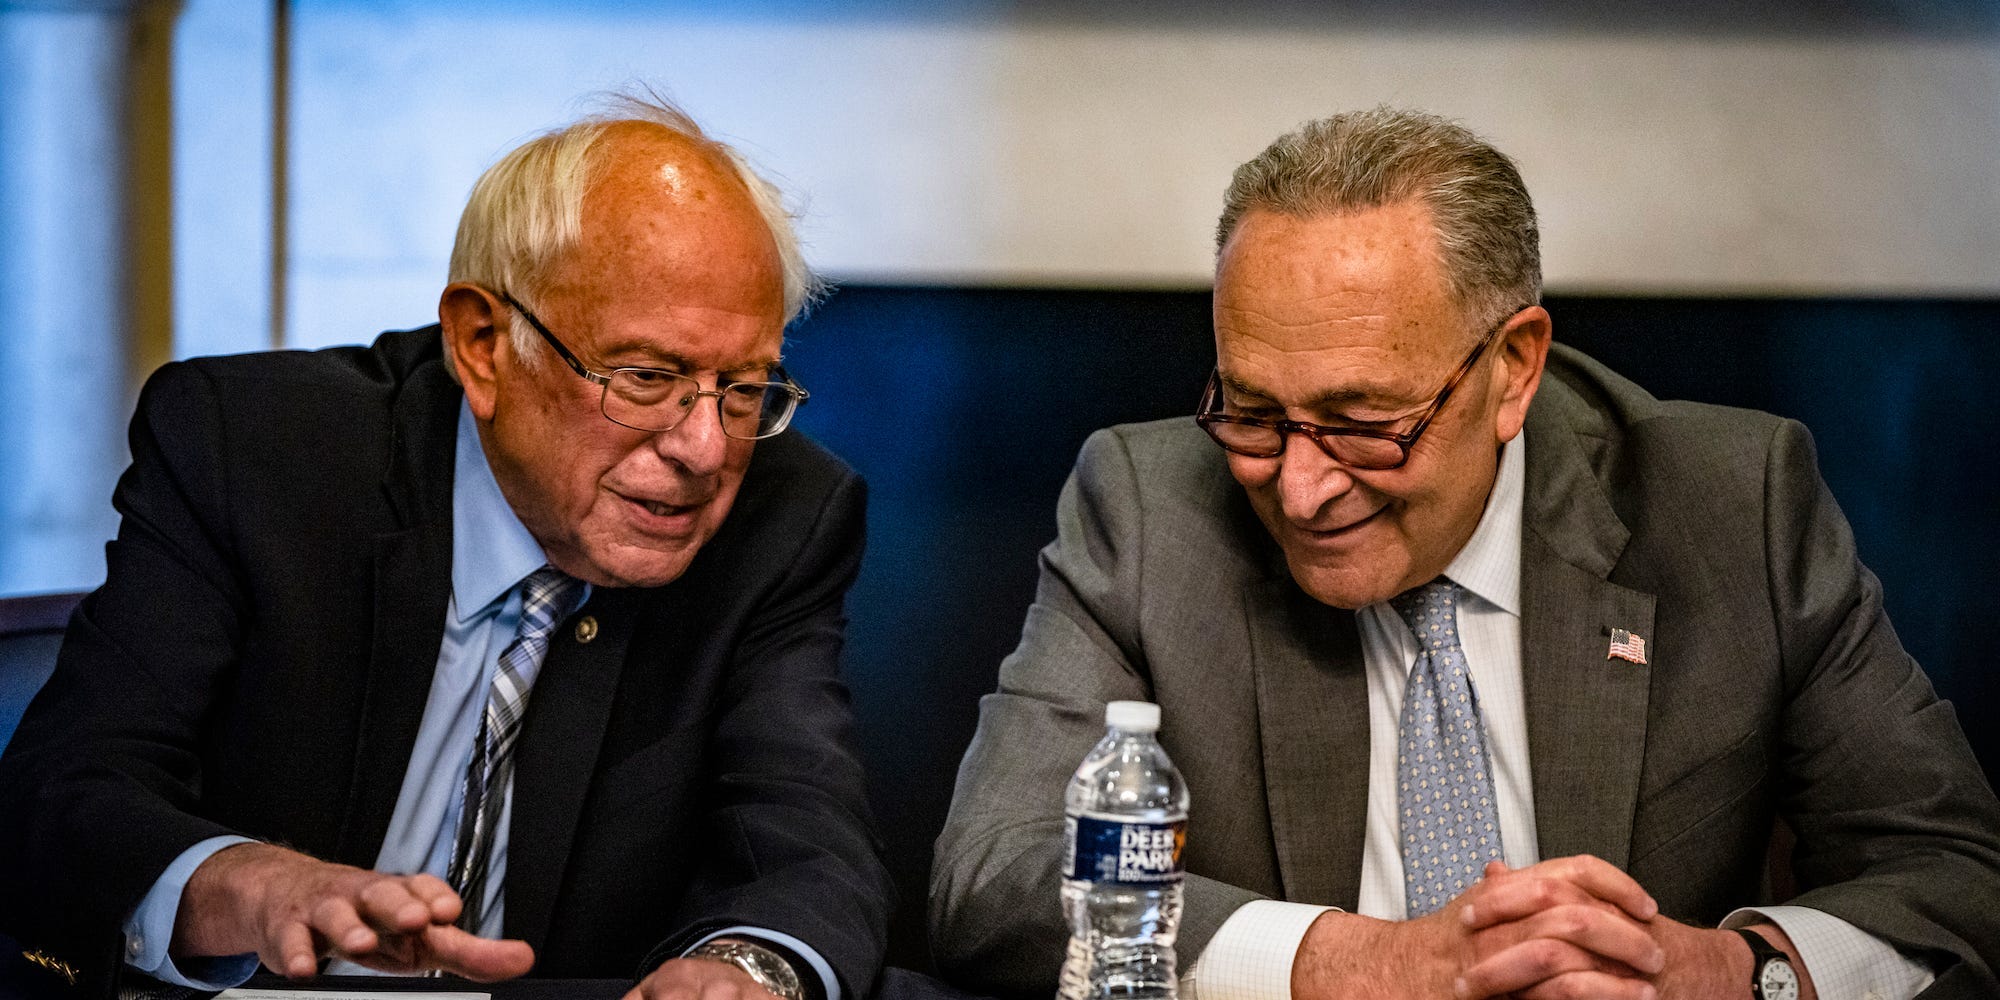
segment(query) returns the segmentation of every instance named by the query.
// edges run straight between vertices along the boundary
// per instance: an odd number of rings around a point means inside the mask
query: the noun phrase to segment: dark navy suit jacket
[[[172,858],[205,837],[235,832],[355,866],[371,867],[393,811],[439,652],[449,590],[454,431],[461,393],[443,368],[438,328],[385,334],[370,347],[204,359],[165,366],[148,382],[130,432],[133,463],[115,491],[122,527],[108,549],[108,580],[73,617],[55,675],[34,702],[0,764],[0,926],[41,959],[76,970],[87,989],[116,970],[122,922]],[[708,932],[739,923],[783,931],[815,947],[854,996],[867,992],[879,969],[893,890],[879,857],[839,663],[846,597],[863,552],[865,486],[846,465],[795,431],[759,443],[732,513],[680,579],[656,589],[597,588],[550,648],[518,743],[504,932],[536,948],[536,976],[636,977]]]

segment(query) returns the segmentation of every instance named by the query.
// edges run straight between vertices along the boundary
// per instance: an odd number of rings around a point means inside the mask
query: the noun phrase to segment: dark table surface
[[[633,986],[629,980],[617,979],[594,980],[526,979],[495,983],[476,983],[454,978],[420,978],[412,979],[366,976],[323,976],[301,983],[269,975],[258,975],[243,986],[256,989],[373,992],[442,992],[490,994],[496,1000],[618,1000]]]
[[[490,993],[494,1000],[619,1000],[633,984],[628,980],[546,980],[526,979],[484,984],[455,979],[406,979],[363,976],[353,977],[321,977],[305,983],[297,983],[274,976],[260,975],[245,986],[268,989],[304,989],[368,991],[433,991]],[[901,968],[887,968],[869,1000],[979,1000],[972,996],[927,975]]]
[[[629,980],[615,979],[593,980],[524,979],[490,984],[473,983],[457,979],[412,979],[366,976],[318,978],[296,982],[269,975],[258,975],[244,986],[257,989],[374,992],[464,992],[489,994],[496,1000],[619,1000],[632,985]],[[867,1000],[979,1000],[927,975],[902,968],[888,968]],[[63,988],[53,976],[19,966],[0,963],[0,998],[12,1000],[81,1000],[78,991]],[[209,996],[191,991],[173,990],[160,994],[162,999]]]

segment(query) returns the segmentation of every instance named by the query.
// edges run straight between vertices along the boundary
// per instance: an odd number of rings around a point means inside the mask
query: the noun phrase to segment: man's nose
[[[661,456],[681,466],[693,475],[709,475],[719,470],[725,461],[729,439],[723,432],[717,396],[705,392],[693,400],[691,409],[677,426],[652,434],[652,446]]]
[[[1277,487],[1284,515],[1295,523],[1311,524],[1325,507],[1352,488],[1355,480],[1349,469],[1326,454],[1317,444],[1304,434],[1292,434],[1280,459]]]

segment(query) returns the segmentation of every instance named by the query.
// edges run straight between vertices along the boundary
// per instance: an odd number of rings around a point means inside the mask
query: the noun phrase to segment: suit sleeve
[[[873,826],[848,692],[838,672],[846,625],[845,597],[859,570],[864,543],[865,486],[850,472],[836,484],[782,581],[760,608],[733,657],[710,749],[712,781],[709,842],[715,846],[678,904],[673,926],[681,928],[654,950],[644,966],[649,970],[718,930],[745,925],[784,933],[810,945],[834,968],[846,997],[866,996],[881,966],[894,892]]]
[[[202,776],[200,734],[235,654],[240,603],[238,583],[228,568],[219,422],[213,385],[197,368],[171,364],[149,381],[129,432],[133,460],[113,496],[122,519],[117,537],[107,546],[108,580],[73,615],[51,680],[34,700],[0,763],[0,926],[26,945],[97,977],[113,972],[120,947],[118,928],[168,864],[188,846],[231,831],[196,814]]]
[[[2000,951],[2000,807],[1970,751],[1950,704],[1937,698],[1921,669],[1902,648],[1883,610],[1880,583],[1858,560],[1851,531],[1819,475],[1810,437],[1797,423],[1784,422],[1774,436],[1767,466],[1766,511],[1773,604],[1783,656],[1786,704],[1780,739],[1781,809],[1797,834],[1794,870],[1803,892],[1790,902],[1836,915],[1935,969],[1938,978],[1926,997],[2000,996],[1994,973]]]
[[[1149,541],[1137,475],[1127,449],[1113,431],[1100,431],[1087,441],[1057,506],[1057,539],[1040,553],[1040,581],[1018,648],[1001,663],[998,691],[981,699],[978,727],[960,768],[948,818],[936,847],[929,902],[930,941],[941,972],[958,984],[1003,996],[1046,996],[1054,991],[1067,940],[1059,899],[1064,790],[1075,768],[1104,733],[1104,705],[1111,700],[1155,701],[1140,639],[1139,609],[1144,598],[1140,568]],[[1180,969],[1185,974],[1229,915],[1258,894],[1190,873],[1184,884],[1184,908],[1177,946]]]

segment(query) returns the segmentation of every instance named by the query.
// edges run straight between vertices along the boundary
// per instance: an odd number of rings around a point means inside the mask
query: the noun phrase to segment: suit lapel
[[[384,495],[399,528],[374,538],[374,619],[368,671],[347,810],[338,839],[337,857],[345,863],[372,868],[390,822],[424,712],[442,638],[450,591],[452,470],[459,391],[436,363],[418,367],[395,405],[390,457],[383,481]]]
[[[1283,573],[1253,586],[1246,593],[1267,797],[1285,899],[1355,908],[1358,896],[1366,818],[1369,763],[1368,696],[1354,614],[1324,605],[1308,597]]]
[[[646,603],[636,591],[598,588],[589,602],[558,629],[535,683],[515,753],[514,793],[507,852],[505,934],[541,949],[549,929],[579,821],[609,723],[621,673],[639,613]]]
[[[1544,859],[1587,852],[1622,868],[1628,859],[1647,728],[1651,668],[1607,656],[1613,627],[1653,637],[1654,597],[1608,580],[1629,537],[1591,467],[1585,441],[1569,419],[1580,406],[1565,388],[1546,379],[1529,419],[1522,555],[1522,666],[1539,852]]]

